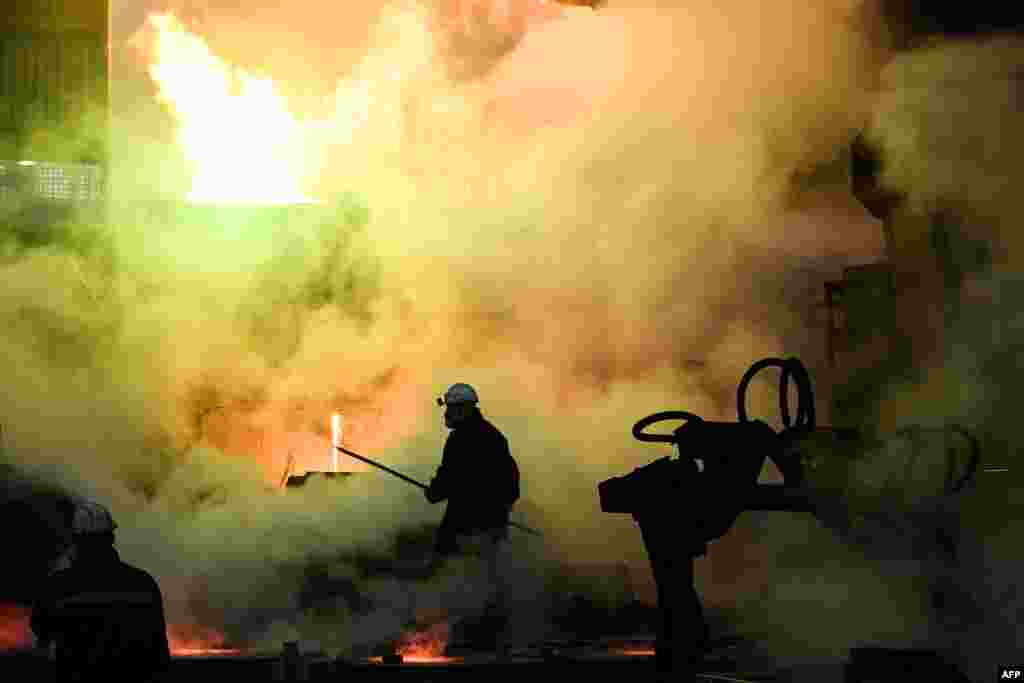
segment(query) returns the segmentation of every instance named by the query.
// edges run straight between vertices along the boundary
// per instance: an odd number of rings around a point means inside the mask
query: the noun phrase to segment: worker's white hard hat
[[[462,383],[456,383],[447,390],[443,398],[443,404],[448,405],[470,403],[474,404],[479,402],[479,398],[474,388],[468,384]]]
[[[114,522],[111,514],[107,508],[97,503],[89,501],[81,501],[76,504],[72,524],[72,533],[76,535],[109,533],[113,531],[117,526]]]

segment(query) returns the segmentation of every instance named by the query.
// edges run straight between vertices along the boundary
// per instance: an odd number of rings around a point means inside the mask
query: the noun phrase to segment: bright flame
[[[170,106],[179,124],[178,141],[195,170],[188,199],[199,202],[282,204],[308,202],[301,189],[302,149],[302,128],[271,79],[257,77],[227,63],[213,54],[203,39],[191,33],[171,14],[151,14],[147,20],[154,33],[152,62],[148,71],[159,89],[159,98]]]
[[[35,642],[29,625],[30,611],[26,608],[16,605],[0,604],[0,651],[5,651],[32,648]]]
[[[414,177],[444,175],[481,124],[477,119],[488,98],[504,101],[512,91],[520,106],[550,108],[550,94],[524,96],[515,83],[502,90],[489,85],[457,86],[447,80],[439,60],[438,32],[462,30],[483,12],[500,29],[517,36],[552,19],[593,10],[541,0],[519,0],[514,6],[494,0],[472,0],[453,4],[454,12],[445,29],[434,25],[428,12],[411,4],[384,13],[374,31],[374,45],[336,85],[330,112],[303,110],[288,102],[273,79],[260,77],[217,56],[206,39],[193,33],[170,12],[148,15],[146,50],[149,74],[158,89],[158,98],[168,106],[178,123],[177,141],[194,170],[188,199],[196,202],[279,204],[311,202],[307,193],[323,190],[317,183],[365,182],[368,169],[392,168]]]
[[[167,633],[171,654],[179,657],[188,656],[239,655],[242,650],[224,647],[224,636],[217,630],[207,627],[192,625],[180,625],[170,624],[167,628]]]
[[[334,413],[331,421],[332,429],[331,456],[332,472],[338,472],[339,461],[339,454],[338,447],[342,447],[343,425],[343,419],[340,414]]]

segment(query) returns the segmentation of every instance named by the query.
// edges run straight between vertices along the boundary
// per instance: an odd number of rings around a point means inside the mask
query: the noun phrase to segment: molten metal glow
[[[460,660],[457,658],[440,655],[420,654],[412,653],[408,655],[403,655],[403,662],[414,663],[435,663],[439,664],[448,663],[459,661]]]
[[[639,657],[647,657],[654,656],[656,651],[653,642],[645,638],[640,638],[636,639],[620,639],[611,641],[606,644],[609,654],[618,656]]]
[[[29,625],[30,611],[26,608],[16,605],[0,604],[0,651],[6,651],[31,648],[34,644],[34,639]]]
[[[404,634],[397,649],[405,662],[416,663],[444,663],[454,661],[454,658],[443,656],[449,637],[449,625],[445,622],[439,622],[422,631]]]
[[[458,657],[437,656],[427,655],[420,655],[414,654],[409,656],[402,655],[402,662],[414,664],[441,664],[456,663],[463,660]],[[369,662],[378,664],[383,663],[384,658],[380,656],[375,656],[368,659]]]
[[[179,124],[178,141],[195,170],[189,199],[196,202],[282,204],[309,202],[301,190],[302,148],[300,122],[293,116],[272,80],[258,77],[225,62],[213,54],[204,39],[191,33],[171,14],[151,14],[148,19],[153,35],[153,53],[149,73],[159,89],[159,98],[171,108]]]
[[[207,656],[238,656],[243,652],[239,649],[227,648],[186,648],[172,648],[171,652],[172,656],[178,657]]]
[[[212,628],[189,626],[169,625],[167,631],[168,639],[172,655],[182,656],[235,655],[241,654],[241,650],[223,647],[224,636]],[[0,651],[7,651],[32,648],[35,642],[29,623],[31,614],[28,608],[15,605],[0,604]]]
[[[171,654],[178,657],[199,656],[229,656],[242,654],[240,649],[224,647],[224,635],[214,629],[200,626],[170,624],[167,629],[167,633]]]

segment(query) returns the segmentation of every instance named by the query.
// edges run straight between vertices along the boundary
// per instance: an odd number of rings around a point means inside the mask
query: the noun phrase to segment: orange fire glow
[[[178,657],[199,656],[228,656],[242,654],[240,649],[224,647],[224,635],[212,628],[194,625],[178,625],[172,624],[167,626],[167,633],[171,654]]]
[[[619,640],[608,643],[608,649],[609,653],[619,656],[640,657],[645,657],[654,656],[656,651],[653,642],[645,639],[628,639],[624,640]]]
[[[449,626],[447,622],[438,622],[424,630],[403,634],[396,649],[397,654],[401,655],[403,662],[412,663],[445,663],[457,661],[457,658],[447,657],[444,653],[449,637]],[[372,658],[376,661],[381,661],[383,658]]]
[[[197,626],[168,625],[167,634],[172,656],[241,655],[240,649],[224,647],[224,636],[214,629]],[[0,651],[7,651],[32,648],[35,642],[29,623],[31,613],[29,609],[18,605],[0,604]]]
[[[6,651],[31,648],[34,644],[34,639],[29,625],[30,611],[26,608],[16,605],[0,604],[0,651]]]

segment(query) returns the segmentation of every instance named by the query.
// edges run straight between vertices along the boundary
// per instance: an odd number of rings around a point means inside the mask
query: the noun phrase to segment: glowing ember
[[[178,657],[209,656],[237,656],[241,654],[241,650],[232,648],[187,648],[179,648],[171,650],[172,656]]]
[[[613,655],[635,657],[647,657],[655,655],[655,647],[652,641],[645,639],[626,639],[624,640],[615,640],[607,643],[608,652]]]
[[[30,611],[26,608],[16,605],[0,604],[0,651],[6,651],[30,648],[34,646],[34,639],[29,625]]]
[[[225,62],[213,54],[204,39],[191,33],[171,14],[151,14],[148,20],[153,36],[150,75],[158,87],[160,99],[170,106],[179,124],[178,141],[195,170],[189,200],[202,202],[283,204],[309,202],[300,189],[302,129],[272,80],[258,77]]]
[[[442,656],[438,656],[422,654],[411,654],[407,656],[403,655],[403,662],[414,663],[436,663],[440,664],[458,661],[457,658]]]
[[[421,664],[444,664],[460,662],[463,660],[458,657],[436,656],[430,656],[415,655],[408,657],[402,656],[402,663]],[[368,662],[379,664],[384,663],[385,658],[381,656],[369,657]]]
[[[200,656],[229,656],[242,654],[240,649],[224,647],[224,635],[214,629],[200,626],[168,625],[167,635],[172,655],[177,657]]]

